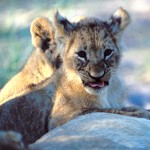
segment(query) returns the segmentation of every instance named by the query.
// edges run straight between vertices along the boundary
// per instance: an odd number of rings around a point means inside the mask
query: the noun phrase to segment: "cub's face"
[[[84,25],[80,27],[73,34],[71,39],[69,39],[68,43],[70,43],[70,48],[66,51],[65,56],[65,62],[68,68],[73,68],[80,77],[83,84],[87,91],[92,92],[90,91],[98,92],[108,86],[110,81],[111,76],[115,73],[118,67],[121,55],[121,53],[117,46],[117,42],[114,38],[107,30],[104,24],[99,22],[97,25],[95,22],[91,22],[86,23],[86,26]]]
[[[126,26],[129,22],[129,17],[126,11],[121,8],[117,11],[117,15],[112,16],[108,22],[104,22],[94,18],[87,18],[81,21],[76,24],[72,24],[57,13],[56,15],[57,23],[55,19],[56,26],[61,24],[63,27],[63,29],[57,33],[59,38],[62,39],[65,37],[65,41],[61,41],[64,42],[63,61],[67,68],[71,70],[77,74],[81,80],[83,85],[88,92],[94,94],[98,93],[110,85],[111,78],[115,73],[118,67],[120,60],[121,56],[121,52],[118,47],[118,44],[121,33]],[[118,16],[119,12],[121,14]]]

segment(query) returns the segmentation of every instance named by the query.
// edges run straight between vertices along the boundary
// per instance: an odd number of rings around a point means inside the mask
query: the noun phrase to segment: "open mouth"
[[[101,80],[97,82],[90,82],[86,84],[88,86],[94,89],[100,89],[104,87],[109,85],[109,81],[103,81]]]

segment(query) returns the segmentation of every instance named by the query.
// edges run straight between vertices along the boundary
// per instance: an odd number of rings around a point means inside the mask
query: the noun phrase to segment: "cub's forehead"
[[[112,43],[113,41],[113,36],[111,30],[107,24],[107,23],[98,19],[94,18],[87,18],[83,20],[82,20],[79,22],[78,22],[74,31],[75,35],[75,39],[78,43],[83,45],[85,47],[91,48],[98,49],[103,46],[104,46],[109,43]]]
[[[108,24],[104,21],[102,21],[96,18],[86,18],[84,19],[83,19],[76,24],[76,29],[75,27],[76,32],[83,32],[88,34],[89,33],[91,34],[92,32],[97,33],[102,33],[100,34],[104,33],[103,34],[105,33],[105,35],[103,35],[104,37],[109,35],[107,34],[112,31],[111,30]]]

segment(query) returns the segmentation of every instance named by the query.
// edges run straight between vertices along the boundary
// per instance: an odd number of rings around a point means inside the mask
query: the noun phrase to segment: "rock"
[[[60,127],[56,128],[49,132],[32,145],[30,145],[30,149],[35,150],[51,150],[49,149],[56,150],[89,150],[108,149],[112,150],[113,149],[150,149],[150,121],[146,119],[142,118],[137,118],[124,116],[120,115],[105,113],[93,113],[82,116],[80,116],[73,120],[67,123]]]

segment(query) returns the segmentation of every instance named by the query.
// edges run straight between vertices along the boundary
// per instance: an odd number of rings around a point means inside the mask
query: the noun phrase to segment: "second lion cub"
[[[55,35],[54,28],[51,22],[47,18],[41,17],[37,17],[39,18],[34,19],[31,25],[30,29],[32,37],[32,43],[35,48],[35,49],[27,61],[25,65],[22,70],[18,73],[1,89],[0,94],[0,105],[13,98],[24,95],[32,91],[36,85],[43,81],[51,76],[54,71],[60,66],[61,62],[57,49],[57,46],[55,40]]]

